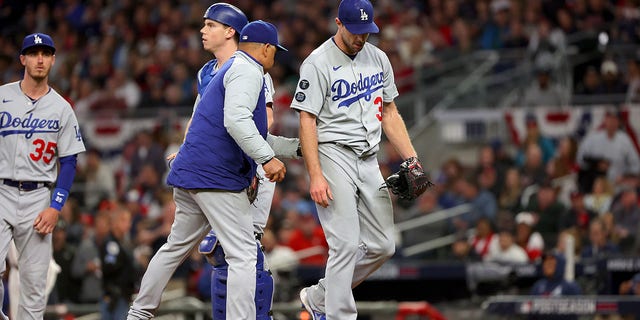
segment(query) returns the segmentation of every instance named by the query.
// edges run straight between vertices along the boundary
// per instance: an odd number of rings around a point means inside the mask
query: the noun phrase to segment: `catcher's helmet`
[[[248,22],[246,15],[238,8],[230,4],[226,3],[215,3],[210,6],[204,13],[204,19],[210,19],[232,27],[239,34],[243,28]]]

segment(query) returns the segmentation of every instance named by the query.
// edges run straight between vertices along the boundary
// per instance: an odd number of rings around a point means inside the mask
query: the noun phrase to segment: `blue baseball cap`
[[[340,21],[350,33],[355,34],[378,33],[379,29],[373,20],[374,16],[372,3],[368,0],[341,0],[338,10],[338,17]]]
[[[54,54],[56,50],[53,41],[49,35],[41,33],[35,33],[28,35],[24,38],[22,48],[20,54],[24,54],[27,49],[34,47],[42,46],[43,47],[47,47],[51,49]]]
[[[276,46],[277,50],[288,51],[288,50],[279,44],[277,28],[271,23],[260,20],[256,20],[247,24],[242,30],[240,36],[240,42],[250,42],[270,44]]]

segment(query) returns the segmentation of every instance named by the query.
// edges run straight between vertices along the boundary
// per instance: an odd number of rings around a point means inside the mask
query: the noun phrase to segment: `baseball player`
[[[198,96],[194,105],[194,112],[203,90],[211,80],[221,65],[228,60],[237,48],[238,35],[247,22],[247,18],[241,10],[227,3],[217,3],[210,6],[204,14],[204,19],[212,20],[201,30],[203,34],[203,44],[205,49],[217,57],[209,61],[200,69],[197,75]],[[214,231],[210,231],[202,242],[199,249],[214,267],[212,275],[212,290],[212,302],[214,319],[224,319],[224,311],[226,304],[225,288],[227,267],[224,257],[224,252],[218,242]],[[259,264],[257,270],[256,306],[259,319],[267,319],[271,308],[273,289],[273,279],[264,262],[264,256],[261,250],[257,250]],[[257,196],[250,209],[254,218],[254,232],[259,240],[267,221],[276,184],[266,179],[260,179]],[[276,153],[278,157],[293,158],[299,157],[299,139],[294,139],[268,135],[267,139]],[[265,100],[267,108],[267,116],[268,128],[273,122],[273,95],[275,91],[272,80],[268,72],[264,74],[265,87]],[[259,163],[256,171],[259,177],[265,177],[265,172]],[[167,160],[172,161],[178,153],[168,155]],[[192,120],[190,118],[185,131],[185,137]],[[226,27],[228,32],[215,32]],[[235,36],[229,32],[228,28],[235,30]]]
[[[0,259],[2,263],[0,277],[5,271],[5,261],[11,240],[15,241],[18,257],[19,273],[21,284],[17,319],[43,319],[46,302],[45,295],[46,280],[52,253],[52,232],[57,222],[60,211],[68,197],[75,174],[77,154],[85,150],[78,123],[70,104],[48,85],[49,73],[55,61],[55,46],[50,36],[42,33],[33,33],[24,38],[20,55],[20,62],[26,69],[22,80],[0,86],[0,172]],[[0,285],[0,296],[5,289]],[[7,319],[1,312],[0,318]]]
[[[383,264],[394,252],[392,203],[376,158],[383,129],[391,143],[405,160],[417,156],[393,99],[398,96],[391,65],[385,53],[367,42],[369,34],[380,31],[374,22],[373,5],[367,0],[342,0],[338,6],[337,33],[313,51],[300,67],[300,77],[291,107],[299,112],[302,152],[310,178],[310,195],[316,203],[320,220],[329,246],[329,255],[324,278],[317,284],[303,289],[300,293],[301,302],[314,319],[356,320],[357,312],[352,289]]]
[[[174,188],[174,198],[177,206],[175,220],[168,240],[153,257],[143,278],[140,293],[129,312],[128,319],[149,319],[159,303],[160,295],[170,276],[202,237],[212,227],[216,230],[217,240],[225,249],[225,260],[228,265],[226,313],[228,319],[256,319],[255,295],[257,254],[253,231],[253,218],[249,211],[251,205],[245,191],[256,174],[256,163],[262,164],[265,171],[265,177],[272,181],[281,181],[286,171],[281,161],[276,158],[273,150],[266,141],[267,127],[263,73],[273,66],[276,49],[284,49],[278,44],[276,27],[260,20],[246,25],[241,35],[239,49],[225,64],[220,67],[204,90],[196,108],[185,140],[172,165],[166,182]],[[205,29],[211,20],[205,19]]]

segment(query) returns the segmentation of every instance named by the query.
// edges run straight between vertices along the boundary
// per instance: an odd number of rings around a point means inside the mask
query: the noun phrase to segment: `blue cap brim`
[[[276,48],[281,51],[288,51],[288,49],[287,49],[281,45],[279,44],[275,46],[277,47]]]
[[[344,24],[344,25],[349,32],[353,34],[379,33],[379,29],[377,25],[373,22],[369,23],[363,24],[360,23],[352,24]]]

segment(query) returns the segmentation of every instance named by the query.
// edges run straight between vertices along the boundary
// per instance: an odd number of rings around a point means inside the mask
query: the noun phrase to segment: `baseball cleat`
[[[308,301],[307,290],[309,288],[303,288],[300,292],[299,296],[301,301],[302,305],[305,309],[311,316],[313,320],[326,320],[326,315],[320,311],[314,310],[312,308]]]

